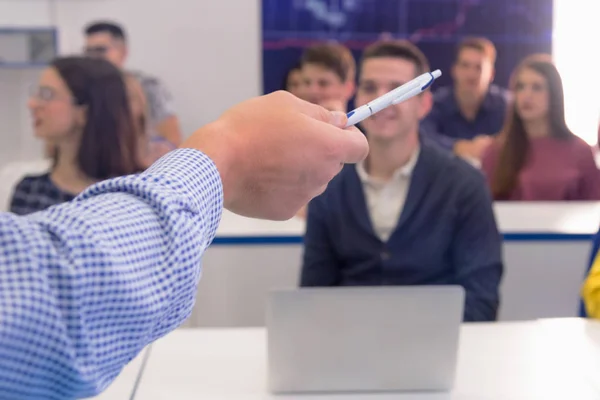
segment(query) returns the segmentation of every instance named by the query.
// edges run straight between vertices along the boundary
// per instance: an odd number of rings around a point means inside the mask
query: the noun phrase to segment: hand
[[[307,215],[307,206],[305,205],[297,212],[295,216],[302,219],[306,219]]]
[[[231,211],[244,216],[267,219],[284,220],[292,218],[300,208],[325,190],[328,183],[341,169],[344,163],[355,163],[365,158],[368,153],[368,144],[364,135],[356,129],[341,129],[347,121],[344,113],[332,113],[320,106],[311,104],[283,91],[273,93],[245,101],[227,111],[216,121],[199,130],[183,143],[182,147],[195,148],[203,152],[212,159],[220,173],[223,184],[225,207]]]
[[[464,158],[478,160],[482,158],[483,154],[489,145],[493,142],[494,138],[492,136],[484,135],[480,135],[471,140],[461,140],[457,141],[454,147],[454,152],[458,155]]]
[[[335,111],[344,112],[345,114],[347,108],[346,104],[344,102],[337,100],[327,100],[320,103],[321,106],[330,111]]]

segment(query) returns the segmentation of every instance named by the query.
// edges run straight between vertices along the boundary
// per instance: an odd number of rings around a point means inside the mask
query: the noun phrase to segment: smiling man
[[[301,66],[304,85],[303,91],[306,99],[312,103],[320,105],[332,111],[347,111],[347,104],[354,94],[355,86],[355,61],[349,49],[338,43],[321,43],[308,48],[303,54],[301,61]]]
[[[491,197],[481,174],[461,159],[446,152],[419,134],[419,122],[431,110],[432,94],[427,92],[384,110],[362,122],[370,147],[370,153],[365,162],[346,166],[330,184],[324,193],[309,203],[301,282],[302,286],[441,285],[454,284],[463,286],[466,291],[465,321],[490,321],[496,319],[499,302],[498,289],[502,274],[501,241],[493,214]],[[377,42],[365,50],[361,64],[361,73],[356,98],[358,107],[429,70],[428,62],[420,50],[408,42]]]

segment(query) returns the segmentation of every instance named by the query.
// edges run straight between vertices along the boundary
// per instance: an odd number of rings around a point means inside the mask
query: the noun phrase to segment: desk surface
[[[600,323],[576,319],[530,321],[515,323],[467,324],[462,326],[455,390],[451,393],[357,394],[304,396],[298,395],[274,396],[267,393],[266,334],[265,329],[180,329],[155,343],[139,388],[136,398],[147,400],[187,399],[236,400],[300,399],[321,400],[340,399],[383,400],[387,399],[410,400],[513,400],[560,399],[597,400],[600,395]],[[106,393],[101,398],[117,398]],[[119,383],[119,387],[124,387],[124,377]]]
[[[588,240],[597,232],[600,225],[600,202],[539,203],[535,202],[520,203],[508,202],[495,204],[494,209],[500,230],[506,240]],[[225,210],[217,234],[215,244],[253,244],[300,243],[305,229],[305,221],[299,218],[295,218],[282,222],[266,221],[242,217]]]

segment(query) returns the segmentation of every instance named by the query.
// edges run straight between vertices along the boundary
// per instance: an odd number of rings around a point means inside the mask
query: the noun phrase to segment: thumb
[[[329,122],[333,125],[339,128],[344,128],[347,122],[347,117],[346,113],[339,111],[331,111],[330,113]]]
[[[365,159],[369,152],[369,146],[365,135],[360,130],[355,127],[351,127],[341,131],[341,134],[337,139],[340,146],[342,154],[342,163],[356,163]]]
[[[319,105],[303,101],[302,104],[302,112],[314,119],[323,122],[330,124],[338,128],[344,128],[347,121],[347,117],[345,113],[340,111],[330,111],[323,107]]]

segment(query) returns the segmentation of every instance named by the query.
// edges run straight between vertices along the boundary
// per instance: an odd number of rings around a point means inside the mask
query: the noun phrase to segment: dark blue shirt
[[[497,133],[501,130],[504,123],[510,97],[508,91],[492,84],[474,120],[467,120],[461,113],[455,95],[453,86],[441,88],[435,92],[432,110],[422,122],[422,130],[426,136],[434,138],[445,148],[452,148],[456,140],[461,139],[470,140],[479,135],[492,135]]]
[[[413,171],[406,200],[395,229],[387,241],[383,242],[375,232],[371,223],[362,184],[354,165],[347,165],[332,181],[324,193],[311,201],[308,208],[303,264],[300,282],[302,286],[366,286],[389,285],[462,285],[466,292],[464,321],[495,321],[499,304],[499,286],[503,269],[500,237],[493,212],[491,196],[481,173],[464,161],[422,140],[420,154]]]
[[[48,172],[44,174],[35,176],[27,176],[18,183],[15,189],[11,200],[10,211],[15,214],[24,215],[44,210],[54,205],[59,204],[73,200],[76,195],[67,193],[58,188],[52,181]]]

